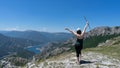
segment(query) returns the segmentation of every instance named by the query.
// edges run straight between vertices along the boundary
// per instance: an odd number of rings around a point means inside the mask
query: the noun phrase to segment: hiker
[[[70,28],[66,28],[64,29],[70,32],[74,35],[75,35],[77,39],[75,45],[76,54],[77,58],[77,63],[80,64],[80,61],[82,56],[81,55],[81,51],[83,47],[83,41],[86,30],[88,26],[88,21],[86,21],[86,24],[82,32],[79,27],[75,33],[74,31],[69,29]]]

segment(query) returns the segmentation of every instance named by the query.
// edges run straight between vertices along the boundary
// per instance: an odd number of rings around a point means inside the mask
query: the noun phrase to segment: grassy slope
[[[111,43],[108,45],[105,43],[104,42],[103,46],[101,46],[93,48],[88,48],[83,51],[86,52],[88,51],[101,53],[105,55],[107,55],[120,60],[120,50],[119,52],[120,48],[120,35],[119,37],[111,39],[110,40],[110,41],[106,43]],[[107,46],[105,46],[106,44]],[[113,43],[112,44],[112,42],[113,42]]]
[[[106,35],[102,36],[102,35],[97,36],[93,36],[88,38],[84,40],[84,48],[90,48],[95,47],[100,43],[104,42],[109,39],[119,36],[120,36],[120,34],[114,34],[112,35]]]

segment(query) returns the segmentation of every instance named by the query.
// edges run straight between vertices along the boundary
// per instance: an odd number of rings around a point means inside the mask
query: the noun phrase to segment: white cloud
[[[48,30],[46,29],[48,28],[44,27],[43,26],[42,31],[46,31],[45,32]]]
[[[18,26],[14,26],[16,27],[11,27],[3,29],[4,30],[10,31],[14,30],[17,31],[21,31],[20,27]]]
[[[0,28],[0,30],[11,31],[21,31],[30,30],[34,30],[46,32],[48,31],[48,28],[46,27],[42,27],[30,28],[31,27],[27,28],[29,26],[26,26],[26,29],[22,27],[18,26],[14,26],[16,27],[10,27],[4,28]]]

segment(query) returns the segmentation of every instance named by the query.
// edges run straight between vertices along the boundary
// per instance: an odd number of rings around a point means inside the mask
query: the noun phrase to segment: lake
[[[40,52],[40,47],[42,46],[39,45],[35,45],[37,46],[30,46],[26,48],[24,49],[26,49],[35,53],[35,54],[39,54]]]

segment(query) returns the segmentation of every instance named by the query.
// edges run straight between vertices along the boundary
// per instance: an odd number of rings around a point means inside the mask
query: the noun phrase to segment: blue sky
[[[57,32],[65,32],[64,28],[66,27],[70,28],[74,30],[79,27],[80,27],[82,30],[85,24],[85,21],[83,17],[84,16],[86,16],[89,21],[91,28],[91,29],[95,27],[102,26],[120,26],[120,0],[0,0],[0,30],[35,30],[40,31]]]

